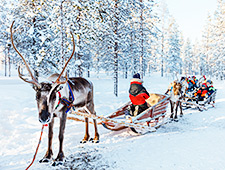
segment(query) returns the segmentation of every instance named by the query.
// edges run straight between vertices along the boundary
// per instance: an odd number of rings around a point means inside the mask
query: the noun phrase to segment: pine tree
[[[178,27],[173,18],[172,17],[169,27],[169,37],[168,42],[169,46],[169,50],[167,54],[167,69],[169,73],[173,73],[173,75],[174,77],[176,73],[179,73],[179,71],[177,71],[181,69],[181,60],[180,56],[181,50],[181,36],[179,30],[176,28]]]
[[[34,1],[28,0],[24,1],[19,1],[19,2],[14,11],[13,16],[16,20],[14,28],[17,30],[14,34],[15,43],[17,47],[25,57],[30,66],[34,71],[37,78],[40,72],[44,73],[49,71],[51,67],[56,67],[53,59],[50,52],[51,48],[51,40],[52,42],[51,36],[53,33],[50,28],[50,26],[46,23],[49,21],[50,11],[52,11],[51,4],[48,4],[48,1],[43,2],[41,1]],[[22,60],[19,57],[18,60]]]
[[[164,75],[165,60],[166,55],[165,55],[168,50],[168,29],[167,31],[168,26],[168,22],[170,17],[168,9],[166,3],[163,1],[162,0],[159,4],[159,21],[158,26],[160,30],[160,35],[158,40],[159,47],[157,48],[161,49],[159,53],[160,53],[159,58],[160,56],[159,61],[161,76],[162,78]]]
[[[205,70],[205,74],[208,75],[212,76],[212,68],[214,68],[215,67],[212,61],[213,57],[213,53],[212,53],[214,45],[215,42],[213,37],[215,36],[213,34],[214,30],[214,25],[212,21],[212,17],[209,15],[208,14],[207,23],[203,32],[202,40],[203,42],[203,56],[204,54],[206,58],[205,59],[206,63],[205,68],[206,68]]]
[[[193,48],[189,39],[187,39],[184,44],[182,50],[183,51],[182,54],[183,69],[182,73],[183,71],[183,74],[187,74],[192,75],[193,73]]]
[[[217,77],[221,80],[223,80],[225,77],[225,50],[224,52],[225,44],[225,2],[222,0],[218,0],[218,7],[215,13],[215,25],[214,29],[215,37],[215,47],[213,53],[214,51],[214,56],[216,60],[216,66]]]
[[[12,21],[11,22],[12,18],[11,15],[12,1],[10,0],[3,0],[0,5],[0,29],[1,27],[0,36],[0,49],[2,54],[3,52],[4,56],[5,74],[6,77],[8,71],[8,76],[11,76],[11,64],[13,61],[13,56],[11,53],[11,46],[9,29],[10,25]],[[8,68],[7,70],[7,66],[8,64]]]

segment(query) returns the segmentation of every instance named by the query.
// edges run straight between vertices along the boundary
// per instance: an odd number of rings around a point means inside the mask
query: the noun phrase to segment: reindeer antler
[[[13,37],[12,28],[15,21],[13,21],[10,28],[11,38],[11,40],[13,47],[15,50],[19,55],[22,59],[32,79],[31,81],[30,79],[30,81],[22,77],[23,76],[20,72],[20,67],[18,67],[18,73],[20,78],[26,82],[33,84],[39,88],[42,86],[38,83],[37,79],[33,76],[33,75],[29,67],[24,58],[21,54],[17,49],[15,45],[14,44]]]
[[[60,82],[59,80],[65,70],[65,69],[67,66],[69,62],[74,54],[75,50],[75,46],[74,37],[72,33],[73,32],[70,32],[72,36],[73,48],[73,49],[72,53],[70,57],[66,63],[62,71],[55,82],[58,84],[63,84],[67,82],[68,81],[68,77],[66,73],[66,81]]]

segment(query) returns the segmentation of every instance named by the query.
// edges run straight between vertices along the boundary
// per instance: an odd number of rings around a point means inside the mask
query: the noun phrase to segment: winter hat
[[[212,84],[212,81],[210,80],[205,81],[210,84]]]
[[[207,87],[206,83],[204,83],[203,82],[202,87]]]
[[[180,81],[186,80],[185,79],[185,77],[181,77],[181,80]]]
[[[141,74],[137,73],[133,75],[133,78],[137,78],[140,79],[140,75]]]

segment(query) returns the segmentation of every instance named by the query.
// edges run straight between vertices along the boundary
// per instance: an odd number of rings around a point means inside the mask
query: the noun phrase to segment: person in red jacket
[[[146,98],[147,100],[150,96],[146,89],[144,88],[142,84],[144,82],[140,79],[140,75],[141,74],[137,73],[133,75],[133,80],[132,78],[130,82],[129,97],[132,103],[131,108],[130,107],[131,113],[130,111],[131,116],[135,116],[142,112],[148,108],[148,106],[146,102]]]
[[[194,95],[195,96],[197,96],[197,101],[203,101],[206,96],[208,92],[207,88],[207,84],[205,83],[203,83],[200,88]]]

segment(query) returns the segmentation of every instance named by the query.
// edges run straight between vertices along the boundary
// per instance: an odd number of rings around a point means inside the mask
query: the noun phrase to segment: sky
[[[174,17],[176,21],[179,26],[179,29],[183,34],[185,41],[188,37],[193,43],[197,40],[201,40],[202,32],[207,21],[207,17],[210,12],[211,16],[215,11],[217,7],[217,0],[165,0],[168,6],[169,13]]]

